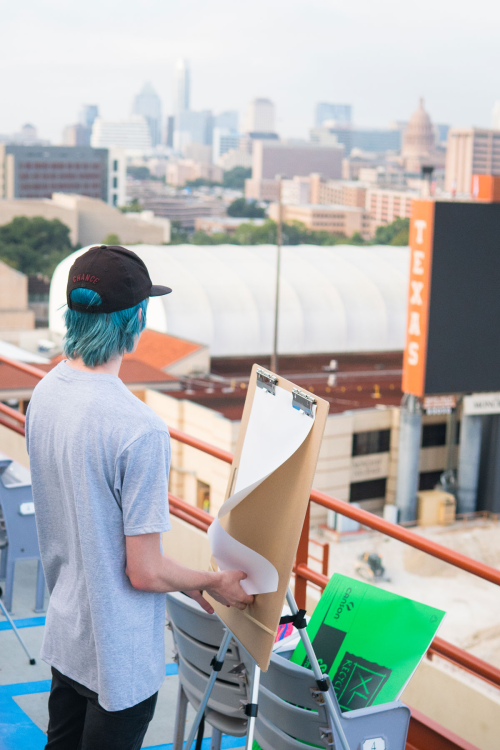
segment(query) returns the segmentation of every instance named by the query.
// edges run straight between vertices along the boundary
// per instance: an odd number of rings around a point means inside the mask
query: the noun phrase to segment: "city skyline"
[[[192,84],[191,107],[195,110],[244,110],[254,97],[267,97],[275,103],[277,115],[276,129],[284,136],[307,137],[317,101],[352,103],[356,125],[380,127],[392,120],[407,119],[420,95],[424,96],[433,121],[462,126],[490,126],[493,105],[500,96],[500,90],[484,72],[495,69],[500,62],[500,50],[495,37],[500,8],[483,0],[479,0],[472,16],[449,2],[437,4],[422,0],[418,15],[389,0],[376,5],[360,0],[346,8],[336,1],[314,0],[307,8],[296,2],[289,3],[284,15],[280,3],[266,4],[257,0],[243,27],[240,8],[224,0],[216,0],[208,6],[199,0],[169,8],[157,0],[148,0],[140,6],[108,0],[103,6],[91,0],[83,7],[68,6],[57,0],[27,1],[22,9],[11,5],[3,8],[2,82],[0,88],[4,105],[0,120],[0,133],[17,131],[25,121],[36,125],[41,137],[58,142],[63,126],[76,119],[82,102],[97,102],[104,119],[127,117],[132,99],[148,80],[161,97],[165,115],[172,114],[175,60],[180,57],[190,60]],[[22,28],[23,44],[18,44]]]

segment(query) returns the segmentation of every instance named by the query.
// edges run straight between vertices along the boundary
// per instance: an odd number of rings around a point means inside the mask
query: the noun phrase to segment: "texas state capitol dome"
[[[284,354],[296,354],[402,350],[404,346],[409,265],[409,247],[339,245],[330,247],[300,245],[282,247],[280,302],[279,351]],[[233,245],[199,246],[190,244],[167,246],[138,245],[128,246],[145,262],[154,283],[172,286],[173,293],[164,297],[151,298],[148,309],[148,328],[208,345],[212,356],[243,356],[272,353],[276,270],[276,247],[272,245],[237,246]],[[68,272],[76,257],[89,248],[83,248],[64,259],[56,268],[51,283],[49,309],[49,324],[52,331],[63,334]]]

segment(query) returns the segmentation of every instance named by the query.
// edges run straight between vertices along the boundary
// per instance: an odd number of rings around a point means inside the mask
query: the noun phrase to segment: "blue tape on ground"
[[[245,737],[240,738],[223,735],[221,742],[221,750],[229,750],[232,748],[236,748],[245,747],[246,741]],[[173,743],[152,746],[142,749],[145,750],[173,750]],[[211,738],[207,738],[203,740],[202,746],[202,750],[210,750]]]
[[[15,619],[14,622],[18,629],[40,626],[44,626],[46,618],[45,616],[38,616],[38,617]],[[10,623],[6,620],[0,623],[0,631],[12,629]]]
[[[46,736],[33,722],[13,699],[14,696],[46,692],[50,690],[51,680],[43,680],[41,681],[0,686],[0,750],[43,750],[46,743]]]
[[[50,692],[51,679],[31,682],[0,685],[0,750],[44,750],[46,742],[46,736],[13,699],[16,696]],[[223,735],[221,745],[222,750],[244,747],[246,742],[245,737],[239,738]],[[173,750],[173,743],[145,747],[144,750]],[[166,676],[175,675],[178,673],[177,663],[166,664]],[[210,738],[206,738],[202,745],[203,750],[210,750]]]

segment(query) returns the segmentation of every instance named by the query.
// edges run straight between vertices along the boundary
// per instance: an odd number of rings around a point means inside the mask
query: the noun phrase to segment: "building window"
[[[353,434],[352,449],[352,456],[358,456],[388,452],[390,448],[390,428],[383,430],[363,432]]]
[[[429,447],[437,447],[446,445],[446,423],[439,423],[437,424],[431,424],[423,425],[422,432],[422,439],[421,446],[422,448]]]
[[[197,507],[207,512],[211,511],[210,510],[210,485],[207,484],[197,479]]]
[[[419,490],[421,491],[434,489],[439,482],[441,476],[444,470],[438,471],[421,472],[419,476]]]
[[[115,159],[113,162],[113,171],[117,172],[118,170],[118,160]]]
[[[118,197],[116,193],[114,193],[113,196],[113,206],[117,206],[117,199]]]
[[[386,485],[387,481],[386,477],[381,479],[377,479],[359,482],[351,483],[350,490],[349,502],[362,502],[366,500],[385,498],[386,492]]]
[[[118,179],[117,177],[113,177],[113,188],[115,188],[115,190],[118,186]]]

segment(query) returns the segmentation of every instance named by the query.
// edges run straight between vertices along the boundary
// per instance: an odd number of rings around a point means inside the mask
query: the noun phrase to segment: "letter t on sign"
[[[406,343],[403,364],[403,373],[402,388],[403,392],[422,397],[425,391],[425,380],[428,322],[430,295],[435,203],[429,200],[414,200],[412,208],[412,216],[410,228],[410,251],[411,255],[408,300],[408,310]]]
[[[415,219],[414,224],[416,231],[416,244],[422,245],[424,241],[424,230],[427,226],[427,221],[420,219]]]

